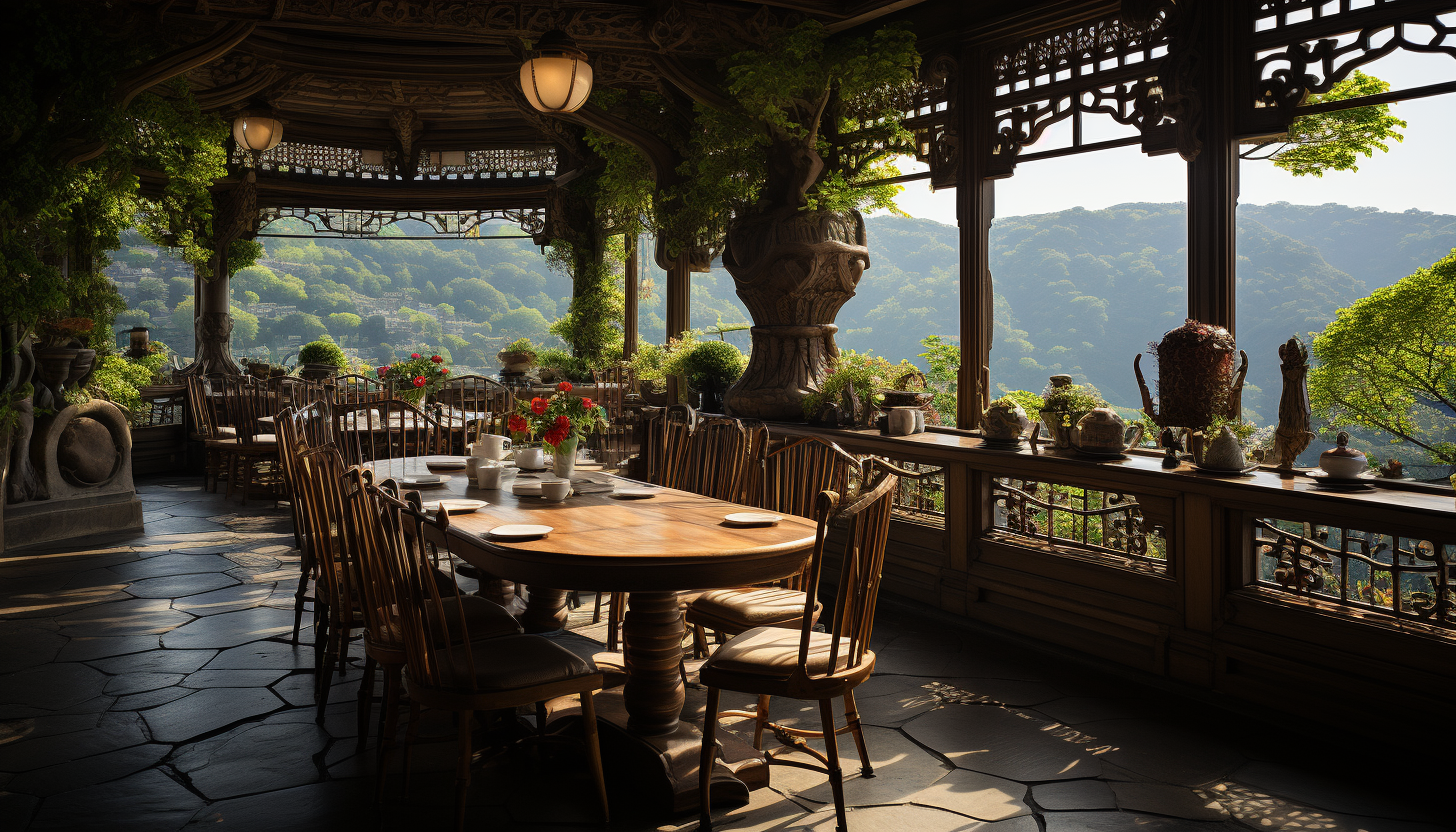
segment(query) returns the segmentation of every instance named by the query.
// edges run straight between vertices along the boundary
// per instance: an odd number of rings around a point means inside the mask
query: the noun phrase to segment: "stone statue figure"
[[[1296,459],[1316,436],[1311,430],[1311,412],[1306,383],[1309,366],[1308,348],[1295,336],[1278,348],[1283,380],[1274,445],[1269,458],[1278,461],[1277,469],[1287,476],[1292,474]]]

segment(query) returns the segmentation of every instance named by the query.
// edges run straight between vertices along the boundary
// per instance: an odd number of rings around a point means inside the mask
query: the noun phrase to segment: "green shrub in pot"
[[[687,379],[689,386],[704,396],[703,410],[721,411],[721,397],[723,392],[742,375],[747,363],[747,356],[735,346],[724,341],[704,341],[696,344],[683,355],[680,365],[682,373]]]

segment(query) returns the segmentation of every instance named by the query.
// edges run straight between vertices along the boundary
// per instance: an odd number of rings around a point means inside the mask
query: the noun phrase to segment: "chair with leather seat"
[[[853,696],[854,689],[872,675],[876,655],[869,649],[895,490],[899,479],[892,467],[871,459],[872,476],[858,493],[823,492],[815,501],[816,539],[807,574],[805,603],[797,630],[778,627],[755,627],[731,638],[703,664],[698,675],[707,692],[700,771],[701,830],[712,829],[710,784],[717,750],[716,736],[721,691],[728,690],[768,697],[782,696],[819,702],[821,731],[769,725],[786,746],[765,753],[766,761],[825,771],[834,795],[839,832],[846,832],[843,778],[838,756],[837,735],[852,734],[865,776],[873,774]],[[838,555],[837,585],[823,633],[814,631],[812,606],[831,550]],[[799,750],[816,757],[823,766],[778,759],[786,750]],[[843,699],[846,713],[846,726],[835,728],[834,700]],[[803,743],[788,744],[796,738],[823,738],[825,754]]]
[[[826,490],[842,494],[862,478],[861,462],[832,442],[813,436],[794,438],[768,453],[757,467],[757,493],[751,502],[760,507],[778,513],[810,517],[818,494]],[[694,630],[695,643],[707,644],[706,631],[712,631],[718,640],[761,626],[797,627],[806,604],[801,572],[773,585],[710,590],[701,594],[687,608],[686,621]]]
[[[376,794],[382,797],[390,757],[397,732],[399,707],[403,692],[403,671],[406,661],[401,605],[408,602],[399,592],[389,573],[383,546],[387,545],[368,493],[375,484],[372,471],[355,465],[343,474],[336,495],[340,502],[339,511],[346,533],[346,545],[352,556],[352,576],[364,624],[365,665],[359,694],[358,711],[359,747],[366,743],[376,669],[383,670],[383,706],[380,713]],[[446,615],[463,617],[464,623],[454,629],[463,637],[481,639],[520,634],[523,630],[506,609],[476,595],[459,595],[456,602],[447,585],[442,593]],[[387,479],[377,486],[398,499],[397,484]],[[441,584],[450,577],[435,570],[430,578]]]
[[[236,432],[230,438],[220,434],[205,443],[208,449],[220,451],[226,460],[228,483],[224,496],[231,497],[235,488],[241,492],[243,505],[255,488],[264,488],[277,496],[277,489],[283,485],[275,431],[264,417],[273,417],[278,411],[278,398],[265,381],[245,376],[229,376],[214,385],[214,396],[217,386],[221,387],[221,402],[227,413],[226,422]]]
[[[471,777],[473,716],[478,712],[497,711],[534,703],[541,714],[548,699],[579,694],[587,763],[594,781],[605,823],[609,815],[592,696],[602,686],[602,676],[592,665],[543,636],[523,634],[475,640],[468,617],[449,613],[449,603],[462,604],[458,586],[452,594],[430,575],[439,566],[448,566],[448,514],[442,512],[431,522],[416,506],[399,499],[382,486],[365,485],[371,506],[368,526],[380,533],[381,552],[395,595],[406,662],[404,682],[411,704],[411,718],[406,740],[406,769],[411,742],[415,739],[421,706],[457,711],[456,828],[463,831],[467,791]]]

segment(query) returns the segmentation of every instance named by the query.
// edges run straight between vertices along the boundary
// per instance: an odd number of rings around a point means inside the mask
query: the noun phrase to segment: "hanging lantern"
[[[282,139],[282,121],[269,115],[245,113],[235,117],[233,128],[233,137],[240,148],[255,155],[274,148]]]
[[[532,107],[543,112],[571,113],[581,108],[589,96],[592,86],[593,72],[584,52],[559,28],[548,32],[537,42],[535,54],[524,62],[519,73],[522,90]]]

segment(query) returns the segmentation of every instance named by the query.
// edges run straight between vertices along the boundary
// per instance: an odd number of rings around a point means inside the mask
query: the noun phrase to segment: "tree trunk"
[[[731,415],[782,421],[803,421],[802,400],[817,389],[837,352],[834,320],[842,305],[853,297],[858,281],[869,262],[863,218],[858,212],[782,211],[745,218],[730,228],[723,263],[735,280],[738,293],[753,319],[751,358],[744,374],[724,397],[724,408]]]

